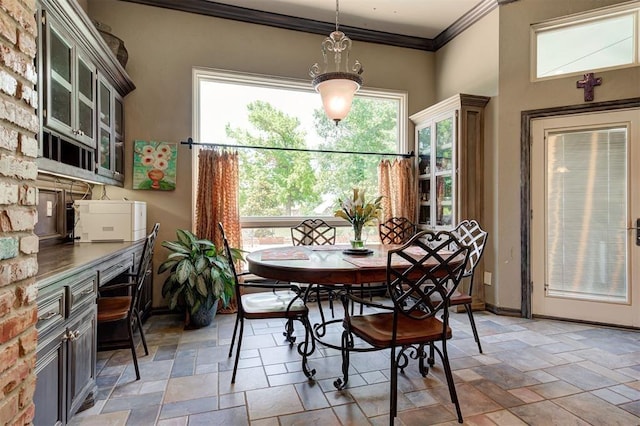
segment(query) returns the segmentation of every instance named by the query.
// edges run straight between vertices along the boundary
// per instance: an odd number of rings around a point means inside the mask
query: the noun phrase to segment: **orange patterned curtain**
[[[381,220],[384,221],[392,217],[405,217],[415,222],[416,218],[416,204],[417,196],[415,184],[415,172],[414,159],[410,158],[392,160],[383,160],[379,163],[378,170],[379,194],[383,196],[382,203],[382,215]]]
[[[238,200],[239,176],[238,153],[217,149],[206,149],[200,148],[198,162],[198,180],[196,206],[196,235],[201,238],[209,239],[218,247],[222,247],[222,239],[218,227],[218,222],[222,222],[230,247],[241,248],[241,230],[240,226]],[[237,308],[236,301],[232,300],[228,308],[223,308],[220,303],[218,312],[223,313],[235,312]]]

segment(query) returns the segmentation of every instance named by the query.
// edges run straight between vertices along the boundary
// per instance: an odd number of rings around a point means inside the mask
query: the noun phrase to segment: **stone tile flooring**
[[[177,315],[152,316],[145,325],[150,354],[146,357],[140,344],[138,349],[142,380],[136,381],[129,350],[98,353],[98,392],[96,405],[72,418],[71,425],[250,425],[254,426],[291,425],[388,425],[389,401],[389,360],[387,351],[352,354],[349,387],[342,392],[333,387],[333,380],[341,375],[341,358],[337,351],[319,346],[310,360],[311,367],[316,369],[315,381],[308,381],[302,372],[299,355],[284,342],[282,321],[246,321],[242,352],[235,386],[230,383],[233,358],[227,357],[235,315],[218,315],[210,327],[185,331]],[[453,339],[449,342],[449,352],[465,425],[640,425],[640,333],[559,321],[525,319],[475,312],[484,352],[479,354],[465,314],[452,314]],[[395,425],[453,425],[457,423],[440,363],[433,367],[426,378],[420,376],[413,361],[398,381],[398,416]],[[326,334],[329,340],[339,342],[338,327]],[[296,324],[298,340],[302,339],[300,325]]]

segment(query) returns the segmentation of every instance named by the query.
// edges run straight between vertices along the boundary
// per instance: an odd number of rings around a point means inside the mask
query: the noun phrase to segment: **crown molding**
[[[128,2],[227,19],[322,35],[326,35],[335,30],[335,25],[330,23],[267,12],[203,0],[121,0]],[[391,33],[341,25],[341,30],[349,35],[352,40],[368,42],[433,52],[437,50],[484,16],[501,4],[512,2],[518,0],[484,0],[433,39]]]
[[[434,51],[436,51],[453,39],[493,10],[501,4],[509,2],[518,1],[516,0],[484,0],[468,12],[439,34],[434,40]]]

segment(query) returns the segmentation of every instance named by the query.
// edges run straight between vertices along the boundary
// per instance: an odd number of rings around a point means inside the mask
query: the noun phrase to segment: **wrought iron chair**
[[[417,226],[408,219],[404,217],[392,217],[383,222],[378,225],[380,242],[383,244],[404,244],[417,232]]]
[[[149,353],[143,329],[139,311],[139,297],[148,274],[152,272],[150,268],[155,243],[159,229],[159,223],[156,223],[146,238],[138,266],[131,282],[111,284],[100,288],[100,296],[97,301],[97,326],[107,323],[123,321],[127,324],[128,337],[127,341],[122,343],[131,349],[137,381],[140,380],[140,375],[134,338],[134,329],[137,324],[146,356]],[[130,288],[130,295],[106,297],[102,295],[112,290]]]
[[[294,320],[298,320],[303,324],[305,331],[305,340],[298,345],[297,349],[302,358],[302,368],[305,375],[311,379],[316,372],[308,368],[307,357],[312,354],[315,349],[315,342],[312,337],[308,314],[308,310],[303,301],[300,288],[294,285],[281,283],[247,283],[241,282],[239,277],[243,275],[236,272],[231,250],[223,226],[220,222],[219,227],[222,236],[225,253],[234,275],[235,283],[235,294],[238,304],[236,319],[228,357],[232,356],[237,334],[238,338],[231,383],[235,383],[242,342],[244,327],[244,320],[263,319],[286,319],[288,324]],[[257,288],[267,290],[259,292],[242,294],[241,288]],[[295,337],[288,333],[284,333],[291,346],[295,341]]]
[[[292,242],[294,246],[309,245],[334,245],[336,238],[336,228],[328,224],[323,219],[306,219],[297,225],[291,228],[291,232]],[[325,320],[321,302],[321,294],[325,294],[328,299],[330,311],[333,319],[334,315],[334,310],[333,301],[336,297],[335,288],[331,288],[314,284],[309,284],[315,295],[318,306],[322,324],[324,324]],[[319,334],[323,335],[322,329]]]
[[[321,219],[306,219],[299,224],[291,228],[291,233],[292,241],[294,246],[307,245],[331,245],[335,244],[336,234],[336,229]]]
[[[404,217],[392,217],[383,222],[378,224],[378,229],[379,237],[381,244],[403,244],[410,240],[417,230],[417,226],[408,219]],[[386,291],[386,283],[370,283],[368,284],[363,284],[360,291],[361,297],[364,297],[365,292],[369,294],[369,300],[371,301],[374,293],[377,293]],[[364,313],[362,305],[360,307],[360,314]]]
[[[425,346],[433,347],[442,360],[451,400],[455,407],[459,423],[463,421],[447,351],[447,340],[453,336],[449,324],[449,314],[450,298],[462,279],[469,256],[470,249],[459,240],[453,232],[420,231],[402,247],[388,251],[386,286],[393,302],[393,306],[372,303],[345,292],[340,295],[346,310],[350,299],[378,309],[378,313],[363,315],[350,315],[345,318],[342,339],[343,379],[337,379],[333,384],[339,389],[345,388],[348,380],[349,356],[351,351],[369,351],[390,349],[390,425],[393,425],[397,412],[397,391],[398,369],[404,371],[411,358],[419,360],[419,372],[425,377],[430,369],[424,362],[427,357]],[[368,344],[365,348],[354,345],[355,336]],[[441,342],[441,348],[434,346],[436,342]]]
[[[463,305],[468,315],[474,338],[478,346],[479,352],[482,353],[482,349],[475,322],[471,305],[475,271],[475,269],[481,258],[488,238],[488,233],[482,229],[476,220],[464,220],[458,224],[453,231],[457,236],[461,243],[470,247],[470,252],[469,259],[464,272],[463,279],[468,278],[468,285],[466,291],[460,286],[456,292],[451,296],[451,306],[456,306]]]

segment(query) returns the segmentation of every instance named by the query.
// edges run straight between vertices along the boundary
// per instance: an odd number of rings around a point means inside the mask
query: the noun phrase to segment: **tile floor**
[[[310,360],[311,367],[316,369],[315,381],[308,381],[302,372],[298,354],[284,342],[282,321],[247,321],[236,385],[230,385],[232,359],[227,357],[235,315],[218,315],[211,326],[198,330],[184,330],[177,315],[152,316],[145,325],[150,354],[146,356],[139,345],[142,380],[136,382],[129,350],[98,353],[98,392],[96,405],[72,418],[71,425],[250,425],[255,426],[290,425],[388,425],[388,354],[384,352],[352,354],[349,387],[343,391],[334,390],[333,380],[340,375],[341,361],[338,351],[319,347]],[[485,354],[479,354],[465,314],[451,314],[454,336],[448,346],[465,425],[640,425],[640,332],[603,328],[567,322],[523,319],[477,312],[475,316]],[[399,379],[398,414],[395,425],[457,425],[442,371],[438,362],[425,379],[421,377],[414,362]],[[338,329],[327,338],[338,339]]]

